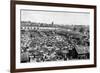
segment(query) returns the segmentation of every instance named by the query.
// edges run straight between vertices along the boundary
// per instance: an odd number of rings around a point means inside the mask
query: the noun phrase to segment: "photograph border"
[[[10,15],[11,15],[10,18],[11,16],[10,23],[11,21],[10,29],[11,27],[10,31],[11,35],[10,33],[10,45],[11,49],[10,53],[11,51],[10,58],[11,56],[10,61],[11,59],[10,64],[10,71],[11,73],[16,72],[24,72],[33,71],[37,71],[52,70],[67,69],[72,69],[81,68],[85,68],[96,67],[97,62],[96,61],[96,34],[97,36],[96,31],[96,18],[97,14],[96,16],[96,10],[97,10],[95,5],[88,5],[74,4],[70,4],[56,3],[41,2],[26,1],[15,1],[11,0],[11,4],[10,7],[11,5],[10,10],[11,10]],[[82,65],[69,66],[65,66],[53,67],[45,67],[41,68],[43,67],[39,68],[30,68],[20,69],[16,69],[16,49],[15,51],[16,45],[16,4],[27,5],[35,5],[39,6],[37,5],[41,6],[45,6],[60,7],[65,7],[76,8],[80,8],[93,9],[94,11],[94,64]]]

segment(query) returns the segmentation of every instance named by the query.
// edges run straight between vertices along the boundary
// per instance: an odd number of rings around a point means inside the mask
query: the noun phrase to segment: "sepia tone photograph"
[[[88,12],[83,12],[59,11],[41,10],[33,10],[21,9],[20,12],[20,61],[21,63],[25,63],[48,62],[57,61],[55,62],[62,61],[71,61],[76,60],[74,61],[81,60],[85,60],[90,59],[90,25],[90,13]]]

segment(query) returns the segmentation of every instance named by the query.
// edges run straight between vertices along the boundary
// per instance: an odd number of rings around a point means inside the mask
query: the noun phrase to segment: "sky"
[[[70,12],[66,11],[68,12],[65,12],[61,11],[63,12],[59,11],[47,11],[37,10],[39,11],[33,10],[21,10],[21,21],[27,21],[36,22],[45,23],[49,23],[47,24],[54,22],[56,24],[62,24],[67,25],[65,24],[69,24],[73,25],[71,24],[75,25],[73,24],[78,25],[89,25],[90,18],[90,14],[85,12],[84,13],[80,12]]]

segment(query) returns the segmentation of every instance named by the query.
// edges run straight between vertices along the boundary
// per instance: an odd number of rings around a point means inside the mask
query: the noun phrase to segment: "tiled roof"
[[[89,53],[89,46],[78,46],[77,44],[76,48],[75,48],[78,54],[82,54]]]

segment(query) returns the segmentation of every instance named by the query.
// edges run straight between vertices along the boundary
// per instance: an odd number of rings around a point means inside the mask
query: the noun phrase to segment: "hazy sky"
[[[90,14],[89,13],[85,13],[77,12],[78,13],[74,12],[60,12],[46,11],[36,11],[32,10],[34,11],[30,10],[21,10],[21,21],[29,21],[36,22],[47,23],[51,23],[52,21],[56,24],[69,24],[84,25],[89,25],[89,20],[90,22],[89,18],[90,20],[89,16]]]

